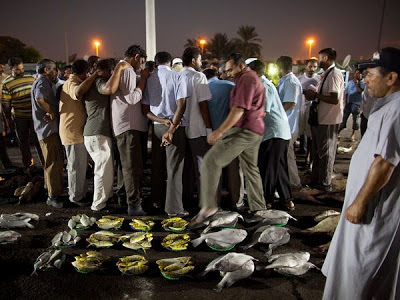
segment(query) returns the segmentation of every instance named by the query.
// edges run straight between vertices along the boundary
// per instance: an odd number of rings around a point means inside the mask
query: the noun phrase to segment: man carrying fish
[[[367,130],[352,158],[349,170],[343,213],[336,230],[325,262],[322,271],[327,278],[323,299],[398,299],[399,295],[400,247],[400,142],[400,49],[392,48],[385,48],[378,54],[374,55],[374,59],[365,65],[368,71],[365,81],[370,95],[378,98],[370,114]]]

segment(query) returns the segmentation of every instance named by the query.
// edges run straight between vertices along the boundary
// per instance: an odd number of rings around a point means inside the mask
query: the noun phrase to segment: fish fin
[[[243,246],[239,246],[238,248],[242,251],[244,251],[254,246],[258,241],[259,240],[254,240],[248,244]]]
[[[270,246],[269,249],[263,256],[267,257],[267,258],[271,256],[272,254],[272,249]]]
[[[210,229],[211,231],[211,227],[209,226],[207,226],[202,233],[203,234],[205,234],[209,232]]]
[[[297,221],[299,221],[297,219],[290,215],[289,214],[289,218],[294,220]]]
[[[24,219],[24,221],[23,221],[27,227],[32,228],[30,229],[36,228],[31,224],[28,222],[32,219],[30,218],[26,218],[28,219]]]

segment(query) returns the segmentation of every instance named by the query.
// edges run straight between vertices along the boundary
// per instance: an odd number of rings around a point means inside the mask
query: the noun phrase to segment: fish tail
[[[192,243],[193,247],[196,247],[202,243],[204,239],[204,237],[200,236],[202,237],[200,237],[196,239],[192,240]]]

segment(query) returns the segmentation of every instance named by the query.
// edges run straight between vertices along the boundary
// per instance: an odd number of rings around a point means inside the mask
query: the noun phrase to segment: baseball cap
[[[248,58],[245,60],[245,64],[248,65],[252,62],[258,59],[256,58]]]
[[[380,67],[382,67],[386,70],[388,71],[392,71],[398,73],[400,76],[400,49],[395,48],[391,47],[385,47],[387,48],[383,48],[380,52],[375,52],[371,61],[362,62],[357,66],[361,69]]]
[[[183,63],[182,59],[178,58],[174,58],[172,62],[172,66],[173,65],[177,63]]]

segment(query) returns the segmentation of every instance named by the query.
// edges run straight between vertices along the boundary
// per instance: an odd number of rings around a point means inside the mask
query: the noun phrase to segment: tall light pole
[[[65,1],[63,0],[62,3],[63,16],[64,34],[65,51],[66,61],[65,59],[67,66],[69,63],[69,57],[67,33],[67,29],[66,12]]]
[[[377,51],[380,51],[381,49],[382,29],[383,31],[384,18],[385,14],[386,0],[383,0],[382,10],[381,15],[380,25],[379,27],[378,40]]]
[[[146,49],[147,55],[151,61],[152,60],[153,60],[155,56],[156,52],[156,30],[155,9],[155,0],[146,0],[145,4],[146,18]]]
[[[99,50],[100,42],[98,41],[94,41],[94,43],[93,43],[95,47],[96,55],[97,56],[99,56]]]
[[[308,44],[309,44],[309,53],[308,57],[311,58],[312,56],[311,57],[312,46],[315,41],[313,40],[315,39],[309,39],[305,42]]]

